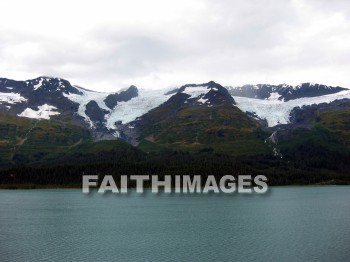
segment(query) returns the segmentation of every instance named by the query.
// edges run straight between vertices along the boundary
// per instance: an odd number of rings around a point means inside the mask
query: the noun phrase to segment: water
[[[78,190],[50,190],[14,191],[0,190],[0,261],[214,261],[350,261],[350,186],[324,186],[322,187],[273,187],[268,194],[251,196],[243,195],[153,195],[149,193],[142,195],[131,193],[127,195],[84,195]]]

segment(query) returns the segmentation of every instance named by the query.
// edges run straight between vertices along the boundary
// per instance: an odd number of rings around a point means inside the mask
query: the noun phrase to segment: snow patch
[[[18,93],[4,93],[0,92],[0,105],[3,102],[10,104],[22,103],[23,102],[27,101],[27,99],[23,97]]]
[[[43,105],[38,107],[38,110],[36,111],[30,108],[26,108],[21,114],[17,114],[19,115],[17,116],[30,118],[37,119],[44,119],[49,120],[51,115],[52,116],[55,115],[59,115],[60,113],[56,111],[57,109],[56,107],[48,105],[49,104],[45,104]]]
[[[197,100],[199,101],[197,102],[205,104],[208,100],[209,99],[204,99],[203,97]]]
[[[282,96],[280,94],[276,92],[273,92],[271,93],[269,98],[266,99],[268,100],[273,101],[280,100],[278,99]]]
[[[184,93],[190,95],[190,98],[194,98],[207,93],[209,90],[208,91],[208,86],[189,86],[185,88],[185,90],[181,93]]]
[[[44,79],[42,78],[40,78],[38,83],[33,86],[34,90],[35,91],[41,87]]]
[[[112,137],[113,136],[117,138],[121,137],[120,136],[120,132],[116,131],[112,133]]]

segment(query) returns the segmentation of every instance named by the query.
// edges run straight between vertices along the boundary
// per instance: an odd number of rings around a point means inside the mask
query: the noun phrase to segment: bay
[[[350,253],[350,186],[310,186],[308,187],[272,187],[266,195],[218,194],[153,194],[149,192],[142,194],[131,192],[126,195],[114,194],[101,195],[96,193],[87,195],[78,190],[0,190],[0,261],[349,261]]]

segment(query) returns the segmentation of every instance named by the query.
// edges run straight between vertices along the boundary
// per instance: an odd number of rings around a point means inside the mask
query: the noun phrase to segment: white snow
[[[280,85],[282,88],[289,88],[295,90],[300,89],[302,85],[302,84],[293,85],[289,85],[285,83],[284,83]],[[229,91],[230,89],[237,90],[243,90],[245,86],[234,86],[236,87],[230,86],[226,86],[226,87]],[[245,85],[248,86],[252,86],[252,88],[256,90],[260,88],[263,84],[260,84],[256,85]],[[318,85],[319,84],[312,82],[310,82],[308,83],[310,88]],[[331,87],[332,86],[325,85],[325,88],[330,89]],[[277,85],[272,88],[273,92],[274,91],[276,90],[276,86],[279,86]],[[272,85],[266,84],[267,87],[269,87]]]
[[[276,92],[273,92],[271,93],[269,98],[266,99],[268,100],[273,101],[280,100],[278,99],[282,96]]]
[[[64,83],[64,81],[63,83],[61,78],[58,78],[58,82],[59,81],[57,90],[60,91],[64,90],[66,87]]]
[[[55,115],[59,115],[60,113],[56,111],[54,111],[58,109],[56,107],[46,104],[43,105],[38,107],[38,110],[36,111],[30,108],[26,108],[21,114],[18,114],[18,116],[23,117],[38,119],[45,119],[49,120],[51,115],[52,116]]]
[[[94,124],[86,114],[85,112],[87,103],[93,100],[99,105],[99,107],[109,112],[109,113],[105,115],[106,123],[106,127],[111,130],[116,130],[115,122],[120,121],[124,124],[132,121],[146,113],[150,110],[158,106],[167,100],[171,95],[163,95],[163,90],[147,90],[139,89],[138,97],[133,98],[126,102],[118,102],[117,106],[112,110],[107,107],[104,101],[107,96],[115,93],[102,93],[91,91],[85,90],[75,86],[80,91],[84,94],[83,95],[75,94],[62,94],[66,97],[72,101],[79,104],[78,114],[84,118],[86,122],[90,124],[91,127],[94,127]],[[118,131],[115,135],[119,135]],[[120,90],[120,92],[124,90]]]
[[[107,121],[107,125],[106,125],[108,129],[116,129],[115,122],[120,121],[124,124],[128,123],[134,120],[139,117],[168,100],[172,95],[163,95],[163,91],[157,90],[147,90],[139,89],[139,93],[138,97],[133,98],[126,102],[118,102],[118,105],[113,109],[111,113],[105,116],[105,118]]]
[[[3,102],[10,104],[22,103],[23,102],[27,101],[27,99],[23,97],[18,93],[4,93],[0,92],[0,105]]]
[[[6,87],[7,89],[12,90],[14,88],[12,87]]]
[[[118,131],[114,131],[116,132],[112,133],[113,136],[117,138],[121,137],[120,136],[120,132]]]
[[[292,100],[286,102],[278,100],[263,100],[259,99],[249,98],[234,96],[236,103],[238,108],[245,112],[253,112],[262,119],[266,119],[270,127],[280,124],[285,124],[289,123],[289,116],[291,111],[296,107],[301,107],[305,105],[308,105],[333,102],[333,101],[346,98],[350,100],[350,90],[345,90],[340,92],[333,94],[316,97],[311,97],[303,98]]]
[[[208,100],[209,99],[204,99],[203,97],[199,99],[198,98],[198,102],[205,104]]]
[[[39,83],[33,86],[34,87],[34,91],[35,90],[39,89],[42,85],[42,83],[44,79],[42,78],[40,78],[39,82],[37,82]]]
[[[208,86],[196,86],[192,87],[186,87],[184,91],[182,92],[191,96],[190,98],[194,98],[199,96],[203,94],[205,94],[209,91]]]
[[[107,129],[116,129],[115,122],[120,121],[124,124],[128,123],[134,120],[158,106],[167,101],[173,94],[169,95],[162,95],[166,92],[163,90],[146,90],[140,89],[138,97],[133,98],[126,102],[119,102],[117,106],[108,114],[105,117],[107,124]],[[208,86],[196,86],[192,87],[186,87],[183,93],[190,95],[190,98],[195,98],[203,95],[210,91],[210,87],[209,89]],[[206,103],[207,99],[200,98],[197,102]],[[213,89],[218,89],[214,87]]]
[[[195,87],[188,86],[190,87],[186,87],[184,91],[181,93],[184,93],[190,95],[190,99],[194,98],[198,98],[198,102],[201,103],[205,104],[208,100],[203,98],[210,90],[218,91],[218,88],[216,87],[211,88],[207,86],[193,86]],[[187,103],[187,101],[184,102]]]
[[[110,110],[106,105],[103,100],[110,94],[108,93],[104,93],[91,91],[79,88],[80,87],[75,86],[79,91],[83,93],[82,95],[78,94],[68,94],[63,93],[63,95],[72,101],[77,103],[79,104],[78,113],[78,114],[84,118],[87,123],[89,123],[90,127],[94,127],[94,124],[86,114],[85,112],[86,108],[86,105],[91,101],[96,101],[99,107],[105,110],[110,111]]]

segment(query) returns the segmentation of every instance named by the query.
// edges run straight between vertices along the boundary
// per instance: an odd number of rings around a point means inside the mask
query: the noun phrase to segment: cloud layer
[[[216,81],[224,85],[237,85],[249,83],[284,83],[295,84],[308,81],[350,87],[350,63],[350,2],[345,0],[334,1],[320,0],[230,0],[212,1],[208,0],[176,1],[152,0],[109,1],[105,0],[97,1],[47,1],[35,0],[31,1],[3,0],[0,4],[0,66],[1,76],[18,79],[26,79],[44,75],[57,76],[68,79],[75,84],[99,91],[114,91],[132,84],[146,88],[156,88],[182,85],[186,83]]]

